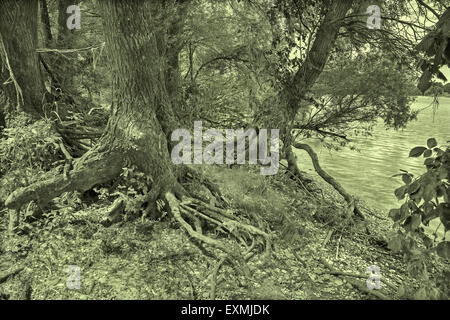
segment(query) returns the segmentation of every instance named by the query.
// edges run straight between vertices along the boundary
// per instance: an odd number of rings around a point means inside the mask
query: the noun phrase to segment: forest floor
[[[393,224],[382,212],[375,213],[362,204],[366,221],[349,224],[345,218],[346,206],[338,194],[317,176],[311,175],[316,191],[307,191],[285,176],[263,177],[248,168],[226,168],[209,166],[205,172],[220,188],[230,207],[257,216],[267,223],[274,236],[273,255],[268,261],[261,254],[255,255],[248,263],[251,275],[245,276],[236,273],[232,267],[224,265],[218,273],[215,299],[395,299],[404,298],[401,285],[418,288],[419,282],[408,275],[406,265],[400,255],[392,253],[387,247],[386,240]],[[10,239],[7,234],[7,213],[0,211],[0,299],[211,299],[211,278],[217,262],[206,256],[190,242],[187,235],[167,216],[157,221],[139,218],[129,221],[123,221],[106,227],[101,224],[111,200],[105,199],[88,203],[75,194],[65,194],[56,200],[60,208],[46,213],[45,218],[31,224],[27,232]],[[68,265],[77,265],[81,271],[81,288],[69,290],[66,285]],[[369,277],[367,268],[374,265],[380,267],[381,289],[368,290],[366,281]],[[431,278],[438,277],[444,267],[442,263],[432,262],[429,270]],[[18,266],[20,271],[6,278],[1,275]],[[233,241],[225,238],[221,241]]]

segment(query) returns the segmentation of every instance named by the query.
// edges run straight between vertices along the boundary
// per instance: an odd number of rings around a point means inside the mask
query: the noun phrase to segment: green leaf
[[[427,148],[422,146],[417,146],[419,147],[415,147],[412,149],[411,150],[409,154],[409,157],[418,157],[422,155],[425,150],[427,150]]]
[[[422,222],[421,216],[418,214],[413,214],[411,217],[410,225],[410,229],[413,231],[415,231],[419,227]]]
[[[436,251],[439,256],[445,259],[450,259],[450,241],[443,241],[438,244],[436,248]]]
[[[441,149],[439,148],[435,148],[433,149],[437,154],[438,156],[442,156],[444,153],[445,152]]]
[[[394,252],[398,252],[402,250],[402,242],[400,237],[398,236],[396,236],[392,238],[388,241],[388,248]]]
[[[398,188],[394,191],[394,193],[398,200],[402,200],[405,196],[405,194],[407,190],[407,186],[405,185],[403,186],[402,186]]]
[[[409,216],[410,212],[408,203],[405,203],[401,206],[400,211],[400,220],[404,220],[405,219]]]
[[[449,173],[447,169],[443,166],[441,166],[438,170],[439,178],[440,180],[445,179],[447,178]]]
[[[423,197],[424,201],[430,201],[434,199],[436,195],[435,185],[427,184],[424,188]]]
[[[448,203],[440,203],[438,207],[440,219],[445,228],[446,232],[448,230],[450,230],[450,204]]]
[[[427,145],[429,149],[430,147],[430,149],[436,147],[437,145],[437,140],[434,138],[429,138],[427,141]]]
[[[408,200],[408,205],[411,211],[416,212],[416,211],[420,211],[419,207],[417,205],[414,201],[410,200]]]
[[[403,182],[406,184],[410,184],[412,180],[412,179],[411,175],[407,174],[403,174],[402,177]]]
[[[400,213],[400,209],[391,209],[388,214],[389,217],[395,222],[399,220],[400,220],[401,216]]]
[[[411,184],[409,185],[407,190],[408,194],[411,194],[409,195],[416,193],[419,189],[420,188],[420,184],[417,180],[415,181]]]
[[[423,155],[425,158],[430,158],[428,157],[432,156],[432,150],[429,149],[425,150],[425,151]]]
[[[423,195],[423,189],[421,186],[417,191],[411,194],[410,193],[410,198],[417,203],[420,203],[421,200]]]
[[[424,165],[428,166],[432,166],[434,163],[434,159],[432,158],[428,158],[424,161]]]

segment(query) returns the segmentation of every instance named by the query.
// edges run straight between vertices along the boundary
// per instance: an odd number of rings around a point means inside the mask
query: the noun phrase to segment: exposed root
[[[271,257],[272,241],[270,234],[250,224],[253,219],[237,215],[231,211],[217,207],[212,203],[208,203],[195,198],[189,197],[181,184],[175,181],[175,185],[169,184],[153,186],[146,199],[148,203],[156,203],[157,199],[165,201],[167,210],[191,238],[193,243],[202,248],[204,253],[221,261],[217,268],[216,274],[222,264],[227,263],[233,266],[234,270],[246,276],[250,275],[246,262],[257,252],[262,249],[266,258]],[[41,208],[58,196],[65,192],[77,191],[84,192],[96,185],[110,181],[119,175],[124,164],[123,156],[120,152],[106,151],[99,146],[90,150],[80,158],[73,161],[73,169],[48,180],[38,182],[16,190],[6,200],[5,204],[13,213],[14,225],[21,208],[33,200]],[[107,223],[122,215],[124,207],[124,200],[119,198],[111,205]],[[238,241],[235,245],[208,234],[208,228]],[[218,189],[211,183],[206,183],[214,197],[222,197]],[[203,245],[213,249],[217,249],[225,254],[225,258],[218,259],[214,251],[204,249]],[[205,183],[200,174],[199,184]],[[197,179],[190,170],[192,179]],[[212,289],[212,296],[215,296],[215,289]],[[153,206],[152,211],[157,211]],[[71,159],[69,155],[65,157]]]
[[[335,178],[330,175],[324,170],[321,167],[317,155],[314,151],[308,144],[296,143],[294,146],[295,148],[304,150],[307,152],[311,159],[315,170],[319,175],[322,178],[328,183],[344,198],[352,212],[361,219],[365,219],[363,215],[357,206],[354,199],[342,186]]]
[[[75,161],[73,170],[69,172],[71,178],[67,179],[65,175],[59,175],[53,178],[47,180],[34,183],[26,187],[20,188],[11,193],[5,203],[7,208],[19,210],[24,205],[34,200],[38,206],[43,207],[53,199],[65,192],[72,191],[78,191],[83,192],[88,190],[95,185],[109,181],[120,173],[122,161],[120,154],[112,153],[105,153],[98,151],[94,148],[87,153],[81,158]]]
[[[330,274],[332,274],[338,276],[345,276],[345,281],[352,285],[355,288],[367,294],[372,295],[376,297],[381,300],[393,300],[380,290],[371,290],[367,288],[367,285],[365,285],[351,278],[355,276],[353,274],[349,274],[343,273],[337,270],[323,258],[320,258],[319,261],[330,270]],[[363,278],[367,279],[367,276]]]
[[[211,280],[210,297],[211,300],[215,300],[216,296],[217,279],[218,272],[222,265],[223,265],[227,258],[227,256],[225,256],[221,258],[216,265],[211,276]]]
[[[223,196],[218,186],[206,177],[196,170],[186,165],[183,165],[180,170],[180,179],[182,183],[190,183],[197,182],[207,189],[215,199],[219,200],[221,204],[228,204],[226,200]]]
[[[213,247],[217,248],[227,254],[233,257],[237,260],[241,260],[241,258],[231,249],[219,241],[204,235],[193,229],[190,224],[183,219],[182,214],[182,210],[179,203],[178,199],[170,192],[165,193],[165,198],[171,210],[171,212],[176,221],[180,224],[182,228],[186,230],[189,235],[193,238],[197,240],[205,243]],[[185,214],[190,214],[186,211],[184,211]]]
[[[125,206],[125,202],[122,198],[118,197],[113,203],[108,210],[108,211],[105,218],[102,222],[102,225],[106,227],[110,226],[113,224],[122,220],[123,212]]]
[[[271,236],[262,230],[247,223],[227,210],[221,209],[207,204],[195,199],[185,197],[181,202],[170,192],[166,192],[165,197],[172,214],[174,218],[189,235],[192,239],[194,244],[200,247],[202,251],[206,251],[202,244],[218,249],[226,254],[224,257],[220,258],[214,270],[211,279],[211,285],[210,298],[214,299],[216,294],[217,278],[217,274],[221,266],[227,262],[234,266],[235,270],[247,276],[249,275],[249,271],[245,264],[255,253],[258,244],[262,244],[265,250],[264,257],[267,258],[271,256],[272,242]],[[203,234],[202,222],[214,226],[217,231],[221,232],[225,235],[233,237],[240,242],[245,249],[241,250],[237,247],[232,247],[212,237]],[[207,251],[207,256],[215,256]],[[188,221],[192,222],[194,229],[191,225]]]
[[[267,233],[258,228],[246,223],[238,218],[229,211],[209,205],[200,201],[193,199],[187,200],[191,207],[185,202],[181,203],[181,207],[194,214],[203,217],[228,233],[234,235],[239,240],[246,244],[248,241],[242,240],[245,239],[252,241],[252,246],[255,246],[254,241],[256,237],[262,238],[265,249],[265,257],[268,258],[271,254],[272,243],[271,236]]]

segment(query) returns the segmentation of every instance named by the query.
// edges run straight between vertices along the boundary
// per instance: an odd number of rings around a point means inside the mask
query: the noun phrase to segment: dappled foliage
[[[431,138],[424,147],[411,149],[410,157],[424,156],[426,172],[416,177],[406,170],[399,174],[404,184],[394,194],[405,203],[388,213],[394,224],[378,209],[372,208],[347,190],[319,162],[316,147],[339,150],[343,147],[355,148],[381,122],[387,130],[403,130],[415,119],[420,111],[412,107],[420,88],[436,100],[444,91],[442,66],[448,64],[448,1],[352,0],[262,0],[74,1],[81,11],[81,29],[69,29],[66,23],[68,0],[0,1],[0,290],[0,299],[62,298],[149,299],[363,299],[378,298],[448,299],[448,263],[450,247],[444,236],[450,227],[449,179],[450,147]],[[251,147],[245,148],[244,164],[175,164],[172,155],[176,129],[195,136],[194,121],[202,121],[204,130],[215,127],[222,133],[229,129],[275,129],[276,133],[277,175],[261,176],[247,161]],[[365,270],[377,260],[383,269],[383,289],[371,290],[365,283]],[[75,292],[66,285],[65,266],[77,264],[83,271],[83,289]],[[382,9],[382,28],[368,27],[368,8],[374,4]],[[306,172],[293,151],[304,150],[312,161],[314,172]],[[438,219],[442,226],[431,240],[428,228]],[[265,145],[260,143],[258,165],[262,165]],[[7,35],[13,31],[27,41],[20,41]],[[28,9],[34,15],[22,20]],[[204,144],[194,145],[194,155]],[[358,168],[354,175],[372,168]]]
[[[450,259],[450,242],[445,240],[445,236],[439,241],[437,232],[442,224],[444,234],[450,230],[450,179],[450,146],[439,146],[435,138],[429,138],[426,146],[414,147],[410,152],[409,157],[425,157],[424,164],[427,170],[424,174],[417,177],[405,170],[401,174],[395,175],[401,177],[404,185],[395,190],[396,197],[404,202],[399,209],[393,209],[389,212],[389,216],[395,223],[395,227],[402,227],[390,238],[389,247],[395,252],[401,252],[408,262],[411,275],[424,279],[424,285],[416,293],[417,297],[423,299],[431,297],[439,299],[439,294],[447,295],[445,283],[441,287],[445,290],[441,293],[434,288],[429,286],[429,279],[426,262],[432,259],[431,255],[436,253],[440,257],[446,260]],[[423,226],[427,226],[436,219],[440,222],[434,233],[434,240],[430,239],[424,232]],[[450,280],[446,278],[446,283]]]

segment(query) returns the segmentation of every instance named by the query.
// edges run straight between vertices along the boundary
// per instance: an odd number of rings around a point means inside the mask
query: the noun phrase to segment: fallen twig
[[[339,253],[339,246],[342,238],[342,234],[341,234],[338,240],[336,251],[336,254],[335,258],[338,259]]]
[[[353,280],[353,279],[346,278],[344,279],[354,287],[363,292],[377,297],[378,298],[382,300],[392,300],[387,295],[383,293],[379,290],[371,290],[366,287],[368,286],[365,286],[357,281]],[[321,258],[318,260],[323,264],[331,271],[330,274],[339,275],[344,275],[349,276],[351,275],[349,274],[344,274],[336,269],[328,263],[325,259]],[[351,274],[352,277],[354,275],[352,274]],[[366,277],[364,276],[364,278],[368,278]],[[359,274],[358,277],[360,277]]]
[[[217,278],[217,275],[220,268],[226,260],[229,257],[226,255],[219,260],[215,267],[211,276],[211,281],[210,298],[211,300],[215,300],[216,296]]]
[[[5,282],[8,278],[19,273],[20,272],[25,268],[23,267],[17,267],[2,273],[4,274],[0,274],[0,283],[1,283]]]
[[[323,247],[328,243],[334,231],[332,228],[327,234],[327,235],[322,244]]]

